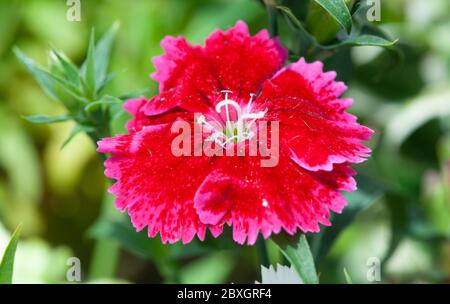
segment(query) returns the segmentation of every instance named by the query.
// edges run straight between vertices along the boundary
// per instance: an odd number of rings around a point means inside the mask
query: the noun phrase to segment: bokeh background
[[[190,42],[201,43],[213,29],[230,27],[239,19],[246,20],[253,33],[268,25],[266,10],[260,2],[249,0],[186,1],[182,0],[138,0],[131,2],[116,0],[81,0],[81,22],[70,22],[66,19],[67,1],[46,0],[26,1],[0,1],[0,253],[5,247],[17,223],[23,223],[22,237],[17,254],[14,282],[66,283],[67,259],[74,256],[81,260],[83,281],[155,283],[160,282],[204,283],[249,282],[260,279],[259,263],[255,248],[235,245],[226,237],[204,243],[194,242],[188,246],[176,245],[161,245],[159,238],[149,240],[144,233],[135,233],[126,219],[116,211],[101,212],[102,199],[106,184],[101,163],[89,138],[83,134],[78,136],[62,150],[61,145],[70,131],[72,123],[34,125],[23,120],[22,116],[37,114],[55,115],[65,112],[61,105],[50,100],[14,56],[11,48],[16,46],[39,63],[46,64],[49,47],[60,49],[78,65],[84,60],[90,30],[94,26],[97,33],[103,33],[116,21],[121,22],[111,60],[111,69],[120,73],[107,88],[108,94],[119,95],[124,92],[146,88],[148,97],[157,92],[157,84],[147,76],[154,70],[150,58],[162,52],[158,42],[166,35],[184,35]],[[381,22],[375,23],[392,38],[399,39],[397,46],[402,55],[400,59],[388,51],[375,47],[347,48],[325,59],[326,68],[337,70],[338,76],[350,86],[347,95],[355,99],[351,112],[357,114],[362,122],[376,130],[376,135],[370,144],[374,150],[373,157],[363,165],[356,167],[363,183],[367,179],[377,190],[370,194],[370,203],[339,235],[328,256],[318,264],[321,282],[345,283],[344,267],[355,282],[367,283],[368,259],[375,257],[382,262],[382,281],[387,283],[406,282],[450,282],[450,2],[446,0],[382,0]],[[108,277],[90,276],[94,244],[99,239],[109,239],[120,248],[116,269]],[[273,244],[269,243],[271,259],[282,261]],[[122,132],[126,114],[116,122],[116,132]],[[292,42],[284,36],[285,32],[281,25],[282,42],[289,46]],[[108,252],[103,251],[104,259],[109,259]]]

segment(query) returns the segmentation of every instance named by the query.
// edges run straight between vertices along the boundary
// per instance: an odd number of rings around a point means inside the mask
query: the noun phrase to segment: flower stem
[[[278,31],[277,14],[277,9],[274,5],[270,3],[266,3],[267,12],[268,18],[268,26],[269,32],[271,37],[274,37],[278,35]],[[271,1],[266,1],[269,2]]]
[[[120,247],[117,241],[106,239],[99,239],[95,243],[91,258],[91,262],[88,276],[90,280],[102,279],[114,277],[119,257]],[[121,215],[114,207],[114,197],[105,191],[100,210],[100,218],[114,219],[120,217]],[[104,137],[109,136],[109,128],[102,128],[103,132],[96,132],[88,134],[96,146],[97,141]],[[105,154],[99,153],[99,157],[103,163],[106,159]],[[112,181],[107,180],[107,187],[109,187]]]
[[[106,239],[99,239],[95,243],[91,259],[91,263],[89,271],[89,279],[92,280],[109,278],[114,277],[118,260],[119,259],[120,247],[117,241]],[[113,196],[106,192],[105,193],[101,206],[100,217],[111,219],[113,219],[121,215],[114,207]]]

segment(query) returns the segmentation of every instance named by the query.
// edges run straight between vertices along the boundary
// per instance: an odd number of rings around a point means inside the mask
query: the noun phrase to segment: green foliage
[[[345,268],[343,270],[347,284],[353,284],[353,281],[351,277]]]
[[[14,232],[9,243],[8,244],[3,254],[3,256],[0,262],[0,284],[11,284],[13,279],[15,255],[19,239],[21,229],[21,225],[19,225]]]
[[[350,13],[348,9],[344,0],[313,0],[325,9],[337,22],[349,32],[350,32],[352,25],[352,21]]]
[[[107,95],[99,95],[104,87],[116,74],[107,74],[108,65],[110,60],[111,51],[118,27],[116,22],[96,44],[94,30],[92,30],[89,41],[87,56],[80,69],[70,61],[65,54],[53,49],[50,53],[50,60],[51,64],[48,69],[43,68],[30,59],[17,48],[14,49],[16,56],[34,77],[48,96],[61,102],[70,113],[51,117],[42,115],[29,116],[25,118],[28,122],[41,124],[67,121],[73,119],[77,123],[62,145],[64,147],[78,134],[82,132],[86,133],[95,141],[110,134],[110,104],[121,104],[123,100]]]
[[[99,203],[104,187],[103,172],[91,143],[80,135],[76,143],[58,151],[65,134],[73,127],[66,144],[77,134],[87,133],[92,139],[125,132],[124,125],[130,116],[122,108],[123,99],[157,94],[157,84],[146,77],[154,69],[150,57],[161,54],[160,41],[165,35],[183,35],[190,41],[201,43],[210,32],[219,27],[226,28],[241,18],[248,23],[252,33],[268,27],[272,36],[279,35],[282,43],[289,48],[289,60],[294,61],[303,55],[308,61],[323,60],[326,70],[336,70],[338,79],[350,86],[346,96],[355,99],[351,111],[364,123],[376,131],[372,141],[373,155],[363,166],[358,166],[358,192],[346,194],[349,204],[341,214],[331,215],[332,227],[321,227],[321,232],[278,242],[282,251],[270,240],[270,262],[283,264],[291,263],[307,282],[317,282],[318,271],[321,283],[367,283],[364,249],[370,248],[370,257],[378,247],[383,269],[382,282],[447,282],[450,275],[447,265],[450,255],[448,250],[450,202],[448,161],[450,157],[448,90],[450,83],[450,47],[445,38],[449,30],[450,4],[445,0],[428,1],[426,11],[415,1],[382,1],[381,22],[369,22],[366,17],[369,8],[366,1],[283,0],[259,1],[238,0],[232,1],[212,0],[206,5],[200,1],[139,1],[133,4],[116,0],[109,1],[107,6],[97,1],[84,2],[82,22],[68,22],[63,18],[67,7],[63,1],[28,1],[26,6],[17,1],[0,2],[0,55],[2,59],[0,84],[0,220],[9,230],[20,222],[27,222],[22,234],[48,244],[64,243],[80,256],[91,278],[112,281],[118,274],[130,282],[252,282],[259,277],[259,260],[256,247],[233,244],[229,227],[217,240],[208,235],[204,242],[195,240],[189,244],[163,245],[158,237],[149,240],[146,231],[136,233],[128,219],[113,217],[118,214],[110,198],[104,201],[111,210],[99,216]],[[398,265],[419,253],[428,264],[418,270],[412,264],[400,271]],[[49,44],[51,48],[45,67],[36,62],[46,62],[43,54]],[[99,244],[93,251],[85,232]],[[21,273],[14,271],[14,281],[26,280]],[[405,241],[416,245],[404,253]],[[26,254],[38,261],[42,258],[32,251]],[[97,40],[92,29],[105,35]],[[107,72],[110,65],[121,74]],[[372,237],[376,231],[383,231],[382,237]],[[75,126],[56,122],[75,121]],[[46,266],[54,257],[48,254]],[[121,31],[115,21],[120,19]],[[26,68],[35,81],[24,72]]]
[[[65,114],[61,114],[63,115],[50,116],[44,115],[37,115],[27,116],[23,118],[29,122],[36,124],[46,124],[51,123],[64,122],[73,119],[73,117],[69,115]]]
[[[285,257],[294,268],[297,272],[302,280],[306,284],[316,284],[319,282],[318,279],[313,257],[309,247],[308,242],[304,234],[299,234],[295,236],[289,236],[286,234],[280,234],[271,238],[274,240],[274,241],[279,247],[281,251]]]
[[[367,34],[365,29],[370,25],[357,23],[354,27],[355,31],[350,34],[340,35],[338,29],[334,30],[329,21],[323,22],[322,18],[330,18],[330,16],[349,32],[352,27],[353,21],[346,4],[344,0],[316,0],[310,3],[309,20],[308,18],[305,25],[293,12],[290,7],[284,6],[275,6],[284,17],[293,35],[298,42],[296,42],[297,47],[291,51],[290,59],[295,60],[299,57],[303,56],[314,59],[323,59],[347,47],[370,46],[376,46],[391,49],[396,44],[397,40],[392,41],[386,38],[386,35],[382,31],[378,30]],[[324,15],[321,9],[317,9],[317,5],[326,10],[328,14]],[[357,10],[355,15],[363,13]],[[332,44],[323,44],[331,40]],[[359,32],[356,28],[360,28]]]

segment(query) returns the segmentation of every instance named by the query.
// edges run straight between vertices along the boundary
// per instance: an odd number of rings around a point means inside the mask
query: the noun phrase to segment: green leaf
[[[314,1],[309,1],[307,9],[307,16],[304,22],[304,26],[311,35],[315,37],[317,41],[321,44],[325,44],[335,39],[337,34],[342,28],[340,24],[320,5]]]
[[[95,58],[95,33],[94,29],[92,29],[90,37],[88,49],[87,56],[81,68],[81,70],[85,87],[85,91],[86,95],[95,98],[96,81],[95,70],[96,70],[95,65],[96,65]]]
[[[67,80],[77,87],[79,87],[80,83],[79,72],[78,74],[78,69],[64,54],[53,49],[52,52],[55,56],[60,64],[63,70],[65,76]]]
[[[289,25],[291,29],[294,33],[299,44],[296,51],[297,55],[301,56],[306,54],[306,53],[310,47],[316,45],[317,43],[314,37],[308,33],[299,19],[295,15],[289,7],[283,6],[276,6],[276,8],[280,10],[284,16],[288,25]]]
[[[88,105],[85,106],[85,111],[90,112],[97,110],[100,106],[105,105],[122,104],[123,102],[122,100],[116,97],[106,95],[101,98],[101,99],[88,104]]]
[[[95,61],[95,77],[97,81],[97,85],[96,90],[99,90],[107,77],[107,71],[109,63],[112,46],[118,29],[120,24],[116,21],[108,31],[98,42],[95,48],[95,55],[94,53]]]
[[[46,94],[50,97],[55,100],[59,99],[56,93],[55,88],[55,83],[50,73],[38,65],[31,59],[28,57],[16,47],[13,50],[13,51],[18,59],[34,77]]]
[[[19,239],[21,228],[21,224],[19,224],[13,234],[9,243],[6,248],[2,259],[0,263],[0,284],[11,284],[12,282],[14,266],[15,254],[17,247]]]
[[[65,104],[68,102],[63,96],[59,96],[58,91],[61,88],[72,97],[81,102],[85,103],[89,102],[87,100],[78,94],[79,93],[78,89],[71,83],[64,79],[52,74],[48,71],[34,62],[34,61],[21,52],[18,48],[14,48],[14,52],[19,60],[33,76],[47,95],[51,98],[55,100],[59,100]]]
[[[60,149],[62,149],[78,134],[82,132],[88,133],[93,132],[97,129],[93,126],[87,125],[77,124],[72,130],[67,139],[65,140]]]
[[[67,114],[64,114],[55,116],[39,115],[35,115],[22,117],[29,122],[36,124],[44,124],[51,123],[64,122],[73,119],[72,115]]]
[[[347,284],[353,284],[353,281],[351,277],[348,273],[345,267],[343,270],[344,274]]]
[[[282,253],[294,268],[301,278],[305,284],[318,284],[318,279],[314,262],[314,260],[309,247],[308,242],[304,234],[293,236],[289,236],[286,234],[280,234],[271,238],[277,244],[280,249]]]
[[[352,20],[351,15],[344,1],[345,0],[313,0],[325,9],[337,22],[349,32],[350,32],[352,25]]]
[[[338,46],[370,46],[389,47],[393,46],[398,40],[398,39],[391,41],[385,39],[377,36],[365,34],[362,35],[347,39],[336,45],[326,47],[328,48],[330,47],[332,48]]]

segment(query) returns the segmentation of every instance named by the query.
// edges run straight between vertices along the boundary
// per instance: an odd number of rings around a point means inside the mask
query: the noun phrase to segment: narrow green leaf
[[[115,22],[112,26],[102,38],[98,42],[95,48],[95,55],[94,53],[95,61],[95,77],[97,81],[97,85],[96,90],[100,90],[102,84],[107,77],[107,71],[109,63],[112,46],[119,26],[119,22]]]
[[[77,87],[79,87],[80,83],[79,72],[78,74],[78,69],[64,54],[53,49],[52,52],[55,55],[62,67],[66,78],[70,82]]]
[[[305,284],[318,284],[318,279],[315,266],[313,257],[310,250],[307,240],[304,234],[293,236],[289,236],[286,234],[280,234],[271,238],[277,244],[280,249],[282,253],[294,268],[301,278]]]
[[[81,68],[81,70],[85,87],[86,95],[95,98],[96,79],[95,72],[95,64],[96,66],[95,57],[95,33],[94,29],[92,29],[90,37],[88,49],[87,56]]]
[[[338,44],[340,46],[346,45],[349,46],[371,46],[388,47],[392,46],[399,40],[390,41],[380,37],[372,35],[371,35],[364,34],[359,36],[347,39]]]
[[[352,278],[351,277],[348,273],[345,267],[343,270],[344,274],[347,284],[353,284]]]
[[[15,254],[17,247],[19,239],[21,229],[22,225],[20,223],[14,232],[8,245],[7,246],[2,259],[0,263],[0,284],[12,284],[14,266]]]
[[[64,122],[69,120],[73,118],[71,115],[67,114],[64,114],[55,116],[39,115],[35,115],[22,117],[29,122],[36,124],[44,124],[51,123]]]
[[[112,96],[107,95],[105,96],[104,96],[99,100],[92,102],[85,106],[85,111],[90,112],[94,111],[103,105],[121,104],[124,102],[120,99]]]
[[[73,84],[68,81],[50,73],[50,72],[45,69],[37,64],[31,59],[21,52],[18,48],[14,48],[14,52],[19,60],[33,76],[47,95],[51,98],[55,100],[59,100],[64,103],[66,102],[63,97],[58,95],[58,89],[61,88],[72,97],[81,102],[85,103],[89,102],[87,100],[78,94],[79,92],[77,88]]]
[[[95,127],[88,125],[77,124],[72,130],[67,139],[65,140],[60,149],[62,149],[78,134],[82,132],[90,133],[96,130]]]
[[[18,59],[33,76],[47,95],[51,98],[55,100],[59,99],[56,93],[54,88],[55,84],[52,78],[50,73],[43,68],[36,64],[33,60],[28,57],[16,47],[13,50],[13,51]]]
[[[349,32],[350,32],[352,25],[352,20],[351,15],[346,5],[344,0],[313,0],[325,9],[337,22]]]

